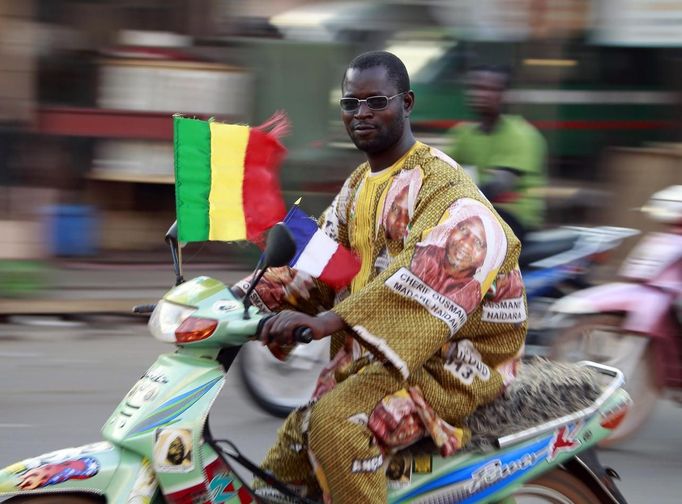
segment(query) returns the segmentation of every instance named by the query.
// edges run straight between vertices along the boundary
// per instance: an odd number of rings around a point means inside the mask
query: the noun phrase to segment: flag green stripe
[[[180,241],[204,241],[209,239],[209,195],[211,187],[211,147],[209,122],[179,117],[174,117],[174,130],[176,209]]]

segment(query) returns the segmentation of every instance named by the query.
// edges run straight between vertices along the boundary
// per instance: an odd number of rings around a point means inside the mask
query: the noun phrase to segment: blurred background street
[[[511,87],[505,97],[505,113],[522,116],[539,130],[547,144],[547,185],[534,191],[547,204],[545,227],[563,224],[604,224],[648,230],[656,226],[636,211],[653,192],[679,181],[682,71],[682,2],[639,0],[495,0],[351,1],[273,0],[258,2],[235,0],[104,0],[0,0],[0,233],[0,298],[40,295],[40,290],[55,287],[55,259],[106,263],[167,261],[162,235],[175,218],[173,175],[172,113],[257,125],[281,108],[292,120],[292,133],[283,139],[288,151],[280,177],[287,205],[303,195],[303,208],[313,215],[321,211],[361,158],[343,131],[337,104],[343,70],[352,56],[364,50],[388,49],[405,61],[417,99],[411,122],[418,138],[448,151],[447,130],[475,117],[465,101],[466,74],[479,64],[502,65],[511,70]],[[248,245],[205,244],[196,261],[252,265],[256,249]],[[621,258],[635,241],[631,239],[620,251]]]
[[[293,131],[282,140],[288,151],[279,173],[286,205],[303,196],[302,208],[314,216],[323,210],[362,157],[349,140],[340,119],[338,103],[342,73],[353,56],[365,50],[390,50],[405,62],[417,100],[410,122],[418,139],[448,151],[450,129],[476,118],[466,101],[467,75],[480,64],[505,66],[512,76],[504,100],[504,113],[521,116],[537,129],[547,145],[543,168],[547,183],[532,190],[546,206],[543,230],[564,226],[624,226],[646,233],[666,228],[638,212],[654,192],[682,181],[682,0],[260,0],[0,0],[0,366],[4,389],[0,394],[0,467],[27,456],[100,439],[99,429],[120,399],[160,352],[171,350],[148,335],[144,320],[130,316],[131,305],[156,302],[173,284],[169,250],[162,237],[175,218],[172,114],[254,125],[261,124],[277,110],[287,111]],[[602,453],[603,461],[621,473],[623,494],[633,503],[676,503],[681,501],[682,409],[661,398],[651,419],[635,439]],[[238,443],[248,455],[260,460],[281,421],[251,405],[234,368],[212,416],[213,431]],[[251,243],[190,243],[183,251],[186,278],[205,274],[229,283],[245,276],[260,253]],[[591,281],[615,281],[617,268],[640,238],[630,236],[596,269]],[[531,305],[530,319],[541,318]]]

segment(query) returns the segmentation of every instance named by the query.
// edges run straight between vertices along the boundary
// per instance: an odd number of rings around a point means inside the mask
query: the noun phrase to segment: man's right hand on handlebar
[[[285,310],[276,314],[265,321],[262,327],[258,338],[271,349],[275,354],[275,349],[292,345],[297,342],[295,335],[296,328],[307,327],[312,333],[313,339],[320,339],[337,331],[345,327],[345,323],[339,316],[332,312],[324,312],[314,316],[307,315],[299,312],[289,310]]]

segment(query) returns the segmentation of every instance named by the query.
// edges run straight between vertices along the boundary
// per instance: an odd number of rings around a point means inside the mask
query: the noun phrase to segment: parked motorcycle
[[[643,211],[652,218],[667,225],[667,231],[647,233],[624,261],[619,273],[625,282],[611,283],[576,292],[557,301],[550,309],[547,324],[557,335],[551,344],[551,357],[559,359],[573,361],[588,359],[618,367],[626,376],[626,387],[635,402],[633,408],[620,426],[604,444],[616,444],[636,432],[645,422],[654,408],[656,401],[666,387],[682,399],[682,356],[680,352],[681,320],[679,311],[682,294],[682,186],[672,186],[653,195]]]
[[[590,285],[590,274],[594,265],[605,259],[605,254],[614,249],[626,238],[639,232],[633,229],[607,226],[585,227],[566,226],[527,234],[519,262],[521,267],[529,306],[529,330],[526,342],[526,354],[531,355],[545,355],[547,351],[539,325],[548,307],[557,299],[568,293]],[[317,378],[329,359],[329,340],[325,339],[296,347],[285,361],[278,360],[262,345],[256,342],[247,343],[240,354],[239,365],[241,377],[251,398],[264,410],[276,416],[285,417],[294,409],[308,402],[314,390]]]
[[[184,282],[177,239],[172,227],[169,236],[177,283],[156,306],[137,307],[138,312],[147,313],[153,308],[148,327],[157,339],[177,346],[173,353],[162,354],[122,400],[101,430],[105,441],[49,453],[12,464],[0,471],[0,498],[10,497],[6,504],[84,504],[104,501],[113,504],[184,504],[270,502],[270,497],[258,497],[232,469],[229,459],[238,462],[266,481],[273,494],[288,496],[289,501],[311,503],[310,499],[302,498],[246,459],[230,441],[214,439],[208,425],[209,411],[225,381],[225,375],[243,343],[257,337],[263,316],[245,300],[238,300],[222,282],[203,276]],[[472,415],[468,425],[485,425],[498,412],[507,412],[508,423],[499,429],[501,437],[491,430],[474,431],[474,439],[490,440],[477,446],[444,459],[423,445],[392,456],[388,465],[389,503],[416,502],[504,503],[543,502],[584,504],[625,502],[612,481],[613,472],[601,467],[591,447],[614,429],[628,408],[629,398],[622,386],[622,374],[617,369],[593,363],[563,366],[540,361],[535,365],[521,368],[534,373],[521,373],[506,395]],[[287,264],[296,247],[286,227],[281,223],[270,231],[261,269],[253,285],[259,280],[266,268]],[[309,331],[299,327],[296,332],[298,342],[310,341]],[[535,404],[533,415],[518,412]],[[527,427],[520,427],[519,419],[533,419]],[[565,410],[552,410],[548,403]],[[544,416],[550,409],[556,416]]]

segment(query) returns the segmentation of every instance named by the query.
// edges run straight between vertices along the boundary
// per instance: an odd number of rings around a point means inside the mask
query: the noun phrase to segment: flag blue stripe
[[[297,262],[303,251],[314,235],[318,228],[317,222],[296,206],[294,206],[285,217],[284,222],[292,233],[296,244],[296,254],[288,265],[292,266]]]

